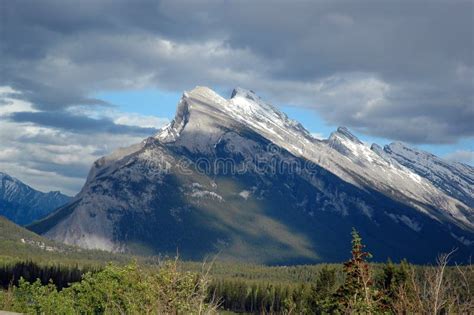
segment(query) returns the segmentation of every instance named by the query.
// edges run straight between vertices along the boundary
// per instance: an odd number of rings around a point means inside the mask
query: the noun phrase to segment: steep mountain
[[[474,207],[474,167],[462,163],[447,161],[427,152],[408,147],[402,143],[396,142],[384,147],[383,151],[385,155],[395,160],[402,165],[408,168],[420,176],[427,179],[435,186],[442,190],[447,194],[455,198],[460,200],[470,207]]]
[[[175,119],[155,136],[96,161],[81,192],[68,204],[29,228],[55,240],[88,248],[99,248],[113,251],[158,254],[175,254],[177,250],[184,259],[198,259],[218,253],[220,259],[282,264],[328,261],[340,261],[347,258],[350,244],[349,235],[352,227],[358,228],[378,260],[408,258],[415,262],[432,261],[438,253],[457,247],[457,260],[467,259],[474,249],[474,231],[473,208],[439,188],[407,167],[367,146],[342,126],[325,141],[315,140],[305,128],[262,100],[252,91],[235,89],[230,99],[225,99],[204,86],[183,94],[178,106]]]
[[[57,191],[45,193],[36,190],[16,179],[4,173],[0,172],[0,214],[20,225],[25,225],[30,223],[45,216],[54,210],[70,201],[71,197],[64,195]]]

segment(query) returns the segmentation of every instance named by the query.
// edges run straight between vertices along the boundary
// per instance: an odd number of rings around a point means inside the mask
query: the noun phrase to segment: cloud
[[[474,165],[474,151],[464,150],[459,150],[448,154],[444,156],[444,158],[452,161],[459,162],[470,165]]]
[[[151,1],[82,1],[74,5],[59,1],[16,1],[1,5],[2,19],[0,26],[0,85],[12,88],[0,105],[0,115],[8,115],[11,120],[1,122],[1,134],[17,132],[6,128],[22,126],[39,137],[48,137],[37,130],[59,130],[71,137],[71,141],[85,141],[84,135],[119,133],[135,139],[160,122],[160,118],[118,113],[113,105],[95,97],[100,92],[110,90],[131,90],[149,88],[182,92],[197,85],[206,85],[228,92],[235,86],[250,88],[276,104],[301,106],[315,110],[330,124],[347,126],[365,134],[413,143],[455,143],[461,139],[474,137],[474,43],[472,14],[474,7],[473,1],[433,1],[387,2],[361,1],[356,2],[301,1],[297,2],[271,1]],[[90,144],[98,151],[105,152],[99,144]],[[12,144],[8,154],[21,149]],[[11,91],[18,93],[12,106]]]
[[[311,107],[316,108],[326,120],[336,125],[347,125],[360,132],[371,135],[420,144],[427,143],[453,143],[461,138],[474,136],[474,105],[470,102],[456,102],[456,98],[448,97],[434,88],[425,88],[423,97],[411,92],[412,87],[408,86],[402,87],[393,85],[372,74],[366,73],[352,73],[348,74],[338,74],[318,81],[310,87],[313,92]],[[449,105],[444,102],[450,101]]]
[[[76,194],[82,186],[92,163],[103,155],[108,154],[117,148],[126,146],[140,142],[144,138],[153,134],[157,129],[165,124],[168,120],[150,116],[145,116],[137,114],[127,114],[114,110],[101,108],[97,110],[78,108],[72,108],[67,111],[55,113],[34,110],[33,105],[26,101],[17,99],[22,94],[8,87],[0,87],[0,100],[4,101],[0,108],[0,169],[43,191],[60,190],[71,195]]]
[[[27,111],[32,112],[36,112],[35,108],[33,107],[31,103],[18,99],[21,94],[10,87],[6,86],[0,86],[0,119],[2,116],[4,117],[17,112],[22,112]]]
[[[1,59],[1,84],[12,86],[38,109],[46,111],[81,105],[96,107],[109,105],[91,96],[96,92],[109,89],[128,89],[153,88],[181,91],[200,84],[229,90],[235,86],[247,87],[265,95],[277,104],[284,103],[312,108],[333,124],[345,125],[374,136],[381,136],[413,143],[452,143],[461,138],[474,136],[473,118],[474,80],[472,2],[444,2],[377,3],[370,0],[356,3],[322,1],[290,3],[269,1],[251,2],[222,2],[212,1],[188,2],[143,0],[132,4],[126,1],[100,2],[85,1],[74,6],[57,1],[35,2],[16,2],[3,7]]]
[[[106,133],[131,134],[146,136],[150,136],[158,131],[158,129],[152,127],[146,128],[132,125],[116,124],[111,120],[103,118],[99,119],[91,118],[83,116],[75,115],[65,112],[55,112],[53,116],[50,112],[18,112],[10,114],[9,119],[12,121],[20,123],[32,123],[38,125],[66,130],[66,131],[79,132],[86,134],[94,134],[100,132]],[[129,119],[127,122],[131,122]]]

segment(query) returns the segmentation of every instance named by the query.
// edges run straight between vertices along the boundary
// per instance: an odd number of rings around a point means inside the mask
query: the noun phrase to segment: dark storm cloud
[[[53,114],[50,112],[18,112],[10,115],[9,117],[11,121],[22,123],[33,123],[42,126],[50,127],[80,133],[96,133],[133,134],[147,136],[157,132],[157,129],[153,128],[143,128],[141,127],[116,124],[112,121],[104,118],[100,119],[95,119],[83,116],[75,115],[63,112],[56,112]]]
[[[472,1],[301,1],[293,2],[271,1],[132,1],[82,1],[74,3],[66,1],[2,1],[1,7],[0,85],[8,85],[19,91],[38,108],[45,111],[58,110],[74,105],[105,105],[93,97],[95,92],[108,89],[129,89],[151,87],[181,91],[199,84],[230,89],[238,85],[253,89],[266,95],[275,102],[314,108],[329,122],[354,128],[368,134],[417,143],[447,143],[474,136],[474,64],[473,19],[474,5]],[[36,123],[45,123],[46,117],[35,115]]]

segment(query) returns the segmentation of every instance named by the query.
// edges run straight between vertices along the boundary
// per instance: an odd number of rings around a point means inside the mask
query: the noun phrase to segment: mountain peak
[[[54,239],[83,247],[134,252],[137,243],[142,244],[140,251],[168,255],[178,246],[187,259],[199,259],[222,250],[221,258],[247,258],[247,253],[255,253],[263,242],[269,248],[285,248],[284,261],[280,251],[266,251],[256,257],[257,262],[280,263],[312,261],[320,257],[334,261],[341,257],[332,256],[332,248],[342,248],[340,231],[356,223],[367,235],[377,235],[376,242],[390,244],[382,255],[401,257],[406,256],[423,260],[446,248],[459,247],[464,258],[473,251],[455,237],[471,240],[474,226],[471,210],[460,201],[454,199],[408,168],[377,155],[382,149],[374,144],[371,149],[344,127],[339,127],[327,141],[315,141],[304,127],[261,99],[252,91],[235,88],[230,99],[223,98],[209,88],[197,87],[182,95],[174,121],[157,135],[158,141],[150,140],[150,145],[132,147],[105,159],[106,163],[95,164],[84,187],[74,200],[31,228]],[[455,196],[462,196],[468,203],[472,184],[466,179]],[[412,245],[424,250],[415,253],[405,246],[407,237],[413,240]],[[466,171],[459,171],[454,183],[464,178]],[[446,168],[443,178],[450,178],[455,173]],[[262,229],[259,224],[264,219],[272,229]],[[436,166],[425,163],[428,167],[422,170],[425,175]],[[445,191],[453,193],[451,184]],[[433,177],[431,182],[438,183],[438,177]]]
[[[0,178],[4,178],[9,180],[13,180],[13,179],[10,175],[6,174],[8,173],[0,172]]]
[[[432,182],[435,186],[465,203],[465,204],[474,209],[474,191],[471,184],[474,183],[474,167],[442,159],[428,152],[415,148],[410,147],[402,142],[394,142],[383,147],[384,154],[395,160],[400,164]]]
[[[391,152],[399,154],[412,154],[420,157],[422,156],[427,159],[439,159],[438,157],[431,153],[415,148],[409,146],[402,142],[398,141],[397,141],[384,146],[384,150],[388,152]]]
[[[208,87],[204,86],[196,86],[196,87],[189,91],[184,92],[183,94],[183,98],[186,98],[190,97],[197,96],[214,99],[216,98],[219,99],[223,99],[221,96],[212,89]]]
[[[337,135],[347,139],[353,142],[360,144],[362,144],[362,143],[354,134],[350,132],[348,128],[341,126],[339,127],[338,127],[336,131],[331,134],[331,138],[332,137],[335,135]]]
[[[243,97],[252,100],[256,101],[260,100],[260,97],[252,90],[245,89],[243,88],[237,87],[235,88],[234,88],[231,95],[231,99],[237,97]]]
[[[71,198],[58,192],[53,192],[45,193],[38,191],[17,179],[5,173],[0,172],[0,216],[4,216],[18,224],[27,224],[44,216],[53,210],[69,201]]]
[[[185,127],[189,122],[191,116],[194,116],[194,124],[196,128],[200,127],[205,128],[205,122],[210,120],[204,116],[214,117],[219,112],[226,112],[227,101],[209,87],[201,86],[196,86],[194,89],[184,92],[178,104],[174,119],[166,126],[161,129],[154,137],[164,143],[174,142],[179,138]],[[194,111],[194,115],[190,114]],[[215,122],[212,118],[211,120]]]
[[[407,146],[407,145],[402,142],[398,141],[394,141],[396,142],[393,142],[387,145],[385,145],[385,147],[390,148],[411,149],[411,148]]]
[[[233,91],[230,99],[225,99],[209,88],[198,86],[192,90],[184,93],[178,105],[176,116],[170,124],[160,130],[160,132],[154,137],[163,143],[175,142],[181,139],[181,144],[185,144],[189,150],[202,152],[212,148],[210,135],[218,141],[224,129],[246,127],[273,141],[291,142],[294,146],[298,141],[309,142],[314,140],[306,129],[299,123],[291,119],[277,108],[261,99],[254,91],[236,87]],[[295,152],[301,155],[301,148],[298,147]],[[187,133],[186,139],[181,138]],[[204,137],[198,140],[200,136]]]
[[[383,148],[379,145],[376,143],[372,143],[371,147],[369,148],[373,151],[380,155],[383,153]]]
[[[245,89],[238,87],[232,91],[231,97],[229,101],[232,106],[233,104],[233,109],[236,109],[240,112],[248,114],[253,117],[257,117],[261,118],[265,116],[270,117],[286,120],[289,118],[277,108],[269,103],[266,102],[252,90]]]

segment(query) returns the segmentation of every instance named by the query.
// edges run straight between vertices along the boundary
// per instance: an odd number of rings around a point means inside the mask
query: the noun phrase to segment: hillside
[[[102,264],[109,261],[122,262],[128,262],[133,258],[125,256],[96,250],[87,250],[59,243],[40,236],[24,228],[17,225],[5,218],[0,216],[0,261],[32,260],[37,262],[46,263],[52,263],[56,264],[60,263],[76,265]]]

